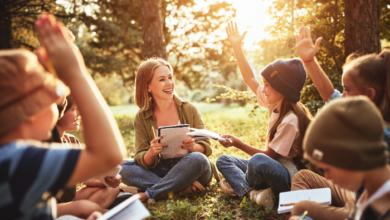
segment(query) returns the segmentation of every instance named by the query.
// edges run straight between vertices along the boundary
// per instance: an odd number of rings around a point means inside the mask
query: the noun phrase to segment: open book
[[[285,192],[279,194],[279,200],[278,213],[280,213],[278,214],[291,212],[291,211],[295,204],[306,200],[324,204],[329,205],[331,204],[331,192],[330,188],[320,188],[318,189],[299,190],[295,191]]]
[[[141,220],[146,218],[149,217],[150,213],[148,211],[139,199],[140,196],[137,194],[119,204],[103,215],[99,218],[96,220]]]
[[[195,136],[194,137],[195,140],[200,139],[210,138],[211,139],[221,141],[227,141],[232,142],[231,140],[226,138],[222,138],[221,135],[218,134],[207,130],[205,129],[201,129],[189,128],[194,131],[192,132],[187,133],[187,135]]]
[[[181,148],[184,140],[189,138],[190,134],[192,137],[193,135],[195,140],[202,139],[210,138],[215,140],[226,141],[232,141],[222,137],[218,134],[204,129],[200,129],[190,128],[190,124],[179,124],[181,125],[167,126],[159,127],[157,132],[159,136],[163,136],[163,139],[159,142],[167,144],[167,147],[162,149],[161,154],[162,159],[178,158],[183,157],[188,154],[188,150]],[[189,131],[193,130],[193,132]]]

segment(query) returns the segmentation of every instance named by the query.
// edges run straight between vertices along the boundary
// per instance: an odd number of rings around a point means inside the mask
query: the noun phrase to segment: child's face
[[[42,141],[50,138],[52,130],[54,127],[58,118],[58,111],[57,106],[54,102],[51,106],[43,110],[37,114],[31,117],[24,123],[29,129],[30,135],[29,133],[29,138]]]
[[[322,162],[316,161],[315,164],[316,166],[324,171],[324,175],[326,179],[328,179],[333,180],[335,184],[339,185],[340,187],[348,189],[352,191],[357,191],[362,185],[363,187],[363,178],[364,180],[363,172],[349,170],[338,168]]]
[[[173,75],[170,70],[167,66],[160,66],[155,69],[152,80],[148,86],[148,90],[152,95],[154,99],[169,100],[173,98],[175,83],[173,79]]]
[[[262,91],[265,95],[266,100],[269,105],[277,103],[283,100],[283,95],[278,92],[270,86],[270,84],[266,81],[264,77],[263,78],[263,82],[264,86],[262,90]]]
[[[345,69],[345,70],[342,77],[342,82],[344,90],[343,93],[342,97],[346,97],[362,95],[356,84],[355,85],[354,77],[359,77],[355,75],[357,74],[356,71],[354,71],[350,69]]]
[[[66,111],[61,119],[57,122],[57,126],[61,127],[63,131],[75,131],[79,129],[80,123],[80,117],[79,113],[75,104],[73,104],[71,108],[67,111]]]

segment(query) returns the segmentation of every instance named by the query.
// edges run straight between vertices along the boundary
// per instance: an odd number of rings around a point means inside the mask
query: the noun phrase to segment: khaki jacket
[[[157,164],[158,160],[158,157],[155,157],[155,161],[153,165],[149,166],[144,160],[144,156],[150,147],[150,142],[155,138],[151,127],[157,128],[156,121],[154,117],[152,109],[142,112],[138,111],[135,118],[134,122],[135,134],[135,145],[136,153],[134,158],[137,163],[142,167],[146,169],[154,168]],[[201,114],[198,110],[193,104],[178,97],[174,95],[174,98],[181,125],[182,124],[190,124],[190,128],[206,129]],[[204,154],[208,157],[212,152],[209,139],[202,139],[200,140],[196,140],[196,143],[204,146],[205,150]]]

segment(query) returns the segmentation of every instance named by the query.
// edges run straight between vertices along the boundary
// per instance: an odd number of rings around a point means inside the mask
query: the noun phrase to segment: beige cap
[[[37,113],[69,94],[69,89],[58,79],[51,74],[45,71],[38,61],[36,55],[24,49],[16,49],[12,50],[0,50],[0,119],[1,123],[0,130],[0,135],[15,127]]]

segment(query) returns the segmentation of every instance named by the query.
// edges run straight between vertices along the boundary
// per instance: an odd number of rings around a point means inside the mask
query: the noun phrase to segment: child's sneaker
[[[274,202],[276,198],[271,188],[266,188],[268,189],[258,190],[252,190],[250,193],[250,198],[252,201],[253,202],[257,204],[262,205],[266,208],[272,207],[274,206]]]
[[[229,196],[232,197],[237,197],[237,195],[234,191],[230,185],[227,181],[228,180],[224,179],[219,182],[219,185],[224,194]]]

